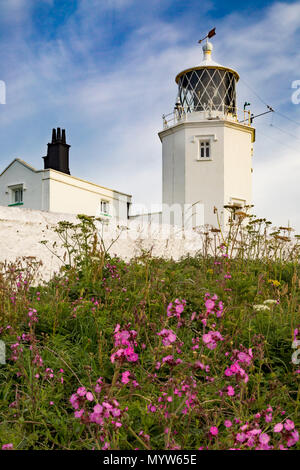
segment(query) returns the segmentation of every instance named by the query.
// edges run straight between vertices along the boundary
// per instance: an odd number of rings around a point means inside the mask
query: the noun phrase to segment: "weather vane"
[[[216,36],[216,31],[215,33],[216,27],[212,29],[208,32],[207,36],[206,36],[202,39],[201,39],[197,42],[200,43],[204,40],[208,38],[208,39],[214,36],[215,34]]]

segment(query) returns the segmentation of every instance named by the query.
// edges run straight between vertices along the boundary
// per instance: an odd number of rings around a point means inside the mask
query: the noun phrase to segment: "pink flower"
[[[184,310],[186,303],[186,302],[184,299],[180,300],[179,299],[175,299],[174,303],[172,302],[170,302],[167,308],[167,316],[170,317],[177,317],[178,321],[180,319],[181,315],[181,314]]]
[[[232,386],[228,386],[227,389],[227,395],[229,396],[233,396],[235,395],[235,391],[233,387]]]
[[[165,363],[172,363],[174,359],[173,355],[166,355],[168,356],[163,357],[162,362]]]
[[[121,383],[122,382],[124,384],[128,384],[130,381],[130,371],[126,371],[122,373]]]
[[[177,314],[181,314],[184,310],[184,308],[183,304],[180,304],[176,306],[175,309],[175,310]]]
[[[226,428],[230,428],[232,426],[232,422],[229,420],[225,420],[224,425]]]
[[[176,340],[176,336],[173,332],[172,330],[163,329],[158,333],[157,334],[158,336],[162,336],[162,342],[164,346],[168,346],[175,342]]]
[[[248,354],[242,351],[240,353],[239,351],[237,356],[239,361],[248,365],[249,366],[251,364],[252,360],[252,352],[250,348],[249,351],[250,353]]]
[[[86,395],[86,399],[91,402],[92,401],[94,400],[93,394],[91,392],[87,392]]]
[[[248,429],[248,423],[246,423],[246,424],[240,427],[241,431],[244,431]]]
[[[70,403],[71,403],[73,408],[76,409],[78,409],[79,408],[79,404],[78,399],[79,398],[77,394],[73,394],[70,398]]]
[[[82,414],[83,416],[84,410],[85,409],[80,409],[82,410],[76,411],[74,413],[75,418],[81,418]]]
[[[138,354],[134,352],[134,350],[132,346],[128,346],[126,350],[125,348],[125,353],[126,359],[130,362],[134,362],[138,361]]]
[[[216,348],[218,340],[219,341],[223,341],[224,339],[221,335],[219,331],[211,331],[201,337],[204,343],[208,348],[212,350]]]
[[[156,412],[157,409],[156,406],[155,406],[151,404],[152,405],[148,405],[148,410],[153,413]]]
[[[87,391],[86,391],[85,387],[79,387],[77,390],[77,394],[82,397],[85,396]]]
[[[287,447],[290,447],[297,443],[299,439],[299,434],[297,430],[296,430],[291,433],[291,437],[288,439],[287,443]]]
[[[210,434],[213,436],[217,436],[218,434],[218,428],[216,426],[212,426],[211,428],[210,426]]]
[[[119,349],[111,355],[111,362],[113,363],[117,360],[124,361],[124,359],[130,362],[138,362],[138,354],[134,352],[134,348],[137,344],[135,339],[137,335],[137,332],[133,330],[127,331],[129,330],[120,330],[120,325],[118,324],[115,329],[114,340],[114,344],[115,348],[119,347]]]
[[[235,361],[230,367],[226,369],[224,373],[226,377],[227,376],[230,376],[235,375],[239,378],[243,379],[244,382],[247,383],[249,379],[249,378],[244,369],[240,366],[238,361]]]
[[[220,301],[217,303],[218,296],[215,293],[212,297],[209,293],[206,293],[204,298],[205,302],[206,312],[205,316],[207,317],[208,315],[215,314],[217,318],[220,318],[222,315],[224,307],[222,302]]]
[[[209,299],[207,301],[206,299],[205,306],[208,312],[212,311],[213,310],[215,306],[215,302],[213,300]]]
[[[272,418],[272,413],[270,413],[265,416],[265,421],[269,423],[272,422],[273,416]]]
[[[264,433],[262,433],[261,435],[260,433],[259,439],[260,443],[264,445],[267,445],[270,440],[270,436],[268,434]]]
[[[284,428],[289,431],[293,430],[295,427],[294,422],[292,420],[288,419],[287,419],[284,424]]]
[[[211,340],[211,334],[209,333],[205,334],[202,336],[203,343],[204,342],[206,344],[210,342]]]
[[[100,405],[100,404],[96,404],[98,405],[95,405],[93,409],[95,413],[100,414],[101,414],[103,410],[103,406]]]
[[[283,424],[281,423],[277,423],[274,427],[274,432],[278,433],[282,431],[283,427]]]
[[[243,443],[246,439],[246,434],[242,432],[243,433],[238,433],[236,436],[236,440],[241,443]]]
[[[13,450],[13,444],[11,443],[7,443],[9,444],[5,444],[2,446],[2,450]]]

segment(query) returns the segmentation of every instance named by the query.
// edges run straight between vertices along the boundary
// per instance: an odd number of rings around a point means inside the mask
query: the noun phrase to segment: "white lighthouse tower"
[[[255,130],[251,125],[250,111],[243,110],[239,115],[236,102],[236,84],[239,79],[238,73],[230,68],[220,65],[212,60],[211,56],[213,45],[207,40],[203,47],[203,60],[199,65],[180,72],[176,77],[178,88],[178,95],[173,114],[163,116],[164,129],[158,134],[162,143],[163,209],[179,204],[184,211],[188,207],[195,207],[198,203],[204,206],[204,223],[217,227],[216,208],[222,228],[226,228],[230,212],[224,209],[225,205],[243,207],[251,204],[252,194],[252,163],[253,143],[255,139]]]

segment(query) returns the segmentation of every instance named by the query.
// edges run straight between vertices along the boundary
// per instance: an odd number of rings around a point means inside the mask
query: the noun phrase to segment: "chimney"
[[[69,151],[70,145],[66,144],[66,136],[65,129],[63,129],[57,128],[52,130],[52,142],[48,143],[48,147],[47,156],[43,157],[44,161],[44,169],[53,169],[70,175],[69,166]]]

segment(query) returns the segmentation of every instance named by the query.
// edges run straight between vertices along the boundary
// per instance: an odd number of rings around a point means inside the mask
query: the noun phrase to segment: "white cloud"
[[[300,165],[299,156],[295,153],[290,153],[286,151],[282,151],[280,157],[279,156],[271,162],[269,161],[262,161],[257,164],[254,174],[254,185],[255,201],[259,210],[258,216],[266,217],[278,226],[282,225],[287,226],[288,222],[300,232],[299,215],[299,185]]]
[[[29,18],[33,8],[36,4],[36,0],[1,0],[1,20],[3,20],[14,23],[14,24],[18,23],[23,22]],[[49,5],[53,5],[53,0],[40,0],[40,3],[44,3]]]

